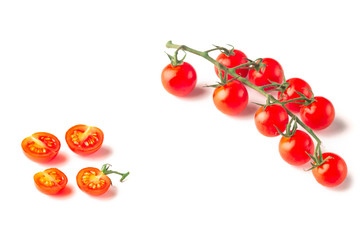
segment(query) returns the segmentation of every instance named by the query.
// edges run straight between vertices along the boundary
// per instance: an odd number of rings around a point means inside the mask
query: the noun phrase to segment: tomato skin
[[[195,88],[197,80],[197,75],[195,70],[188,62],[183,62],[182,64],[174,67],[170,64],[165,67],[162,72],[161,76],[162,84],[166,91],[173,95],[180,97],[183,97],[187,95]]]
[[[289,85],[287,89],[282,93],[278,91],[278,98],[279,98],[281,102],[301,97],[297,92],[304,94],[307,98],[311,98],[312,96],[311,88],[309,84],[305,81],[303,79],[297,78],[292,78],[285,81],[290,84]],[[303,105],[300,103],[291,102],[284,105],[289,109],[289,110],[295,113],[298,113]]]
[[[215,89],[213,95],[213,99],[214,103],[218,110],[219,110],[225,114],[230,115],[236,115],[243,111],[246,107],[248,103],[248,93],[245,87],[240,81],[236,80],[232,80],[223,86],[220,86]]]
[[[347,175],[347,166],[345,161],[339,156],[337,154],[328,152],[329,153],[323,153],[322,155],[323,159],[325,159],[329,156],[333,158],[327,160],[327,161],[320,166],[313,169],[312,170],[313,175],[318,183],[319,183],[324,186],[329,187],[333,187],[337,186],[342,183],[345,179]]]
[[[282,136],[280,140],[279,147],[279,151],[281,156],[285,161],[291,165],[298,166],[302,165],[310,161],[311,158],[305,153],[313,155],[314,151],[314,145],[313,141],[309,135],[303,131],[297,129],[293,136],[287,137]]]
[[[246,63],[249,61],[245,59],[248,57],[242,52],[242,51],[234,49],[234,51],[233,49],[234,55],[227,56],[227,55],[223,53],[219,54],[217,58],[216,57],[216,61],[228,68],[232,68]],[[240,68],[235,71],[235,73],[236,73],[241,76],[241,77],[246,78],[248,74],[249,69],[244,69]],[[217,76],[219,76],[219,71],[217,67],[215,65],[215,71]],[[227,76],[227,80],[230,80],[234,78],[234,77],[229,74]],[[222,71],[222,75],[224,75],[224,71]]]
[[[35,185],[39,191],[45,194],[50,195],[54,195],[58,193],[66,187],[68,181],[67,177],[63,172],[56,168],[50,168],[40,172],[36,173],[33,178],[34,178]]]
[[[107,192],[111,184],[111,181],[109,177],[102,172],[97,168],[89,167],[85,168],[84,168],[79,171],[76,177],[77,184],[79,188],[87,194],[96,196],[101,195]]]
[[[283,69],[279,62],[271,58],[263,58],[263,63],[266,65],[264,69],[262,69],[258,72],[254,69],[250,69],[249,72],[248,79],[249,81],[257,86],[262,86],[267,85],[272,83],[269,81],[275,82],[280,84],[283,82],[284,76]],[[267,88],[265,88],[265,90],[269,90],[273,88],[271,87]]]
[[[257,128],[259,132],[265,136],[270,137],[274,137],[279,135],[279,133],[276,128],[276,127],[281,131],[283,132],[286,128],[289,119],[288,115],[286,111],[282,106],[278,105],[270,105],[265,108],[265,110],[264,111],[264,107],[260,107],[255,114],[255,123]]]
[[[96,127],[79,124],[72,127],[66,132],[65,138],[68,145],[71,150],[76,153],[82,155],[86,155],[94,153],[100,149],[102,145],[104,139],[104,135],[101,129]]]
[[[321,130],[326,128],[331,125],[335,117],[335,109],[332,103],[327,99],[323,97],[313,97],[316,101],[307,106],[305,106],[301,107],[300,112],[300,117],[303,122],[309,127],[314,130]]]
[[[32,160],[40,163],[44,163],[48,162],[56,157],[59,151],[61,146],[60,142],[57,137],[52,134],[45,132],[37,132],[26,138],[22,141],[21,145],[24,153],[28,158]]]

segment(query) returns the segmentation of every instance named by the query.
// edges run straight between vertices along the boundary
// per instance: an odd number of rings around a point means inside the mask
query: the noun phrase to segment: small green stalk
[[[108,169],[112,166],[109,164],[104,164],[101,169],[102,172],[106,175],[114,173],[122,176],[120,180],[120,182],[124,182],[122,181],[131,173],[129,172],[125,173],[121,173],[116,171],[110,170]]]

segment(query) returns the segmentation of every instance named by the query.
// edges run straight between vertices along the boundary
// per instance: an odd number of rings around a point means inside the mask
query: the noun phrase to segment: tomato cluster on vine
[[[173,95],[183,97],[189,94],[196,86],[197,76],[194,67],[188,63],[177,59],[177,54],[179,50],[192,53],[203,57],[214,64],[216,74],[220,80],[217,84],[207,86],[214,87],[213,98],[214,104],[219,111],[228,115],[238,115],[248,106],[249,96],[246,86],[254,89],[267,97],[266,104],[261,104],[255,114],[254,119],[256,127],[261,134],[267,137],[276,137],[280,135],[279,150],[281,158],[290,165],[300,166],[310,162],[313,175],[320,184],[329,187],[337,186],[343,182],[347,175],[347,164],[338,154],[321,152],[321,142],[314,132],[329,127],[335,118],[335,109],[331,101],[321,96],[315,96],[309,83],[300,78],[285,79],[284,71],[279,62],[271,58],[260,58],[254,61],[250,60],[242,51],[233,48],[229,50],[218,46],[213,49],[203,52],[192,49],[184,45],[175,45],[169,40],[167,47],[176,49],[174,58],[169,55],[171,63],[163,69],[161,78],[164,88]],[[217,50],[221,52],[216,59],[211,58],[209,53]],[[300,124],[305,130],[297,129]],[[312,136],[316,141],[315,145]],[[277,95],[272,93],[277,91]]]

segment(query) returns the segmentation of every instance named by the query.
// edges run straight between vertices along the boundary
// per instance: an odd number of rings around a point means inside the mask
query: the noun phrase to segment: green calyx
[[[122,176],[120,180],[120,182],[124,182],[122,181],[131,173],[129,172],[125,173],[121,173],[116,171],[110,170],[108,169],[112,166],[109,164],[104,164],[101,169],[101,170],[105,175],[112,174],[112,173],[117,174]]]

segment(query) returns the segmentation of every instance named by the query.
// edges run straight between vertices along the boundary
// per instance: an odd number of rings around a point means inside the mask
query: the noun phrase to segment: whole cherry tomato
[[[97,151],[101,148],[104,139],[104,135],[100,128],[84,125],[76,125],[70,128],[66,133],[65,138],[68,145],[70,149],[74,152],[78,154],[86,155],[91,154]]]
[[[336,154],[332,153],[323,153],[322,156],[324,160],[328,157],[332,157],[327,160],[320,166],[312,169],[313,176],[314,176],[317,182],[324,186],[329,187],[333,187],[337,186],[342,183],[345,179],[347,175],[347,166],[345,162],[341,157]]]
[[[169,93],[179,97],[182,97],[187,95],[195,88],[197,80],[197,75],[195,70],[188,62],[184,62],[181,64],[176,66],[168,65],[163,69],[161,77],[163,86]]]
[[[303,122],[309,127],[314,130],[319,130],[324,129],[331,125],[335,117],[335,110],[333,104],[327,99],[323,97],[314,97],[315,101],[309,105],[301,107],[300,112],[300,117]]]
[[[219,110],[225,114],[232,115],[236,115],[243,111],[246,107],[248,103],[248,94],[247,90],[243,84],[237,80],[232,80],[224,85],[217,87],[214,91],[213,95],[213,99],[214,103],[218,110]]]
[[[311,98],[312,96],[311,88],[309,84],[305,81],[299,78],[292,78],[285,81],[290,84],[289,85],[283,93],[279,92],[278,94],[278,98],[279,98],[281,102],[290,100],[301,97],[297,92],[304,94],[307,98]],[[285,108],[286,107],[291,111],[297,113],[301,110],[300,109],[303,105],[301,102],[305,102],[300,100],[300,103],[296,103],[299,101],[296,102],[292,102],[285,104]]]
[[[296,130],[293,136],[289,137],[282,137],[279,144],[279,151],[282,158],[288,163],[292,165],[297,166],[302,165],[308,162],[311,158],[307,153],[313,155],[314,151],[314,144],[310,136],[306,133],[300,130]]]
[[[260,107],[255,114],[255,123],[257,128],[259,132],[265,136],[270,137],[274,137],[279,135],[279,133],[276,127],[281,131],[283,132],[286,128],[289,119],[288,115],[286,111],[282,106],[278,105],[269,105],[271,106],[267,106],[264,111],[264,107]]]
[[[254,69],[250,69],[249,71],[248,78],[249,81],[257,86],[262,86],[267,85],[272,83],[269,81],[275,82],[280,84],[283,82],[284,76],[283,70],[281,65],[275,60],[271,58],[263,58],[263,62],[262,63],[266,65],[263,69],[262,67],[259,72]],[[269,90],[273,88],[271,87],[267,88],[265,88],[265,90]]]
[[[227,55],[223,53],[219,54],[216,60],[218,62],[228,68],[232,68],[246,63],[248,62],[247,57],[244,53],[239,50],[234,49],[233,52],[235,54],[231,55],[227,56]],[[240,68],[234,71],[236,73],[241,76],[241,77],[246,78],[249,70],[247,69]],[[219,71],[217,67],[215,65],[215,71],[217,75],[218,77],[219,75]],[[230,80],[234,78],[234,77],[228,74],[227,76],[227,80]],[[224,75],[224,71],[222,71],[222,75]]]
[[[35,184],[39,191],[40,191],[45,194],[52,195],[59,193],[62,189],[64,189],[67,184],[68,180],[65,174],[58,169],[56,168],[50,168],[40,172],[36,173],[34,176],[34,180]]]
[[[60,142],[57,137],[49,133],[43,132],[39,132],[33,134],[22,141],[21,145],[25,155],[30,159],[41,163],[47,162],[55,158],[57,155],[59,151],[61,146]]]

